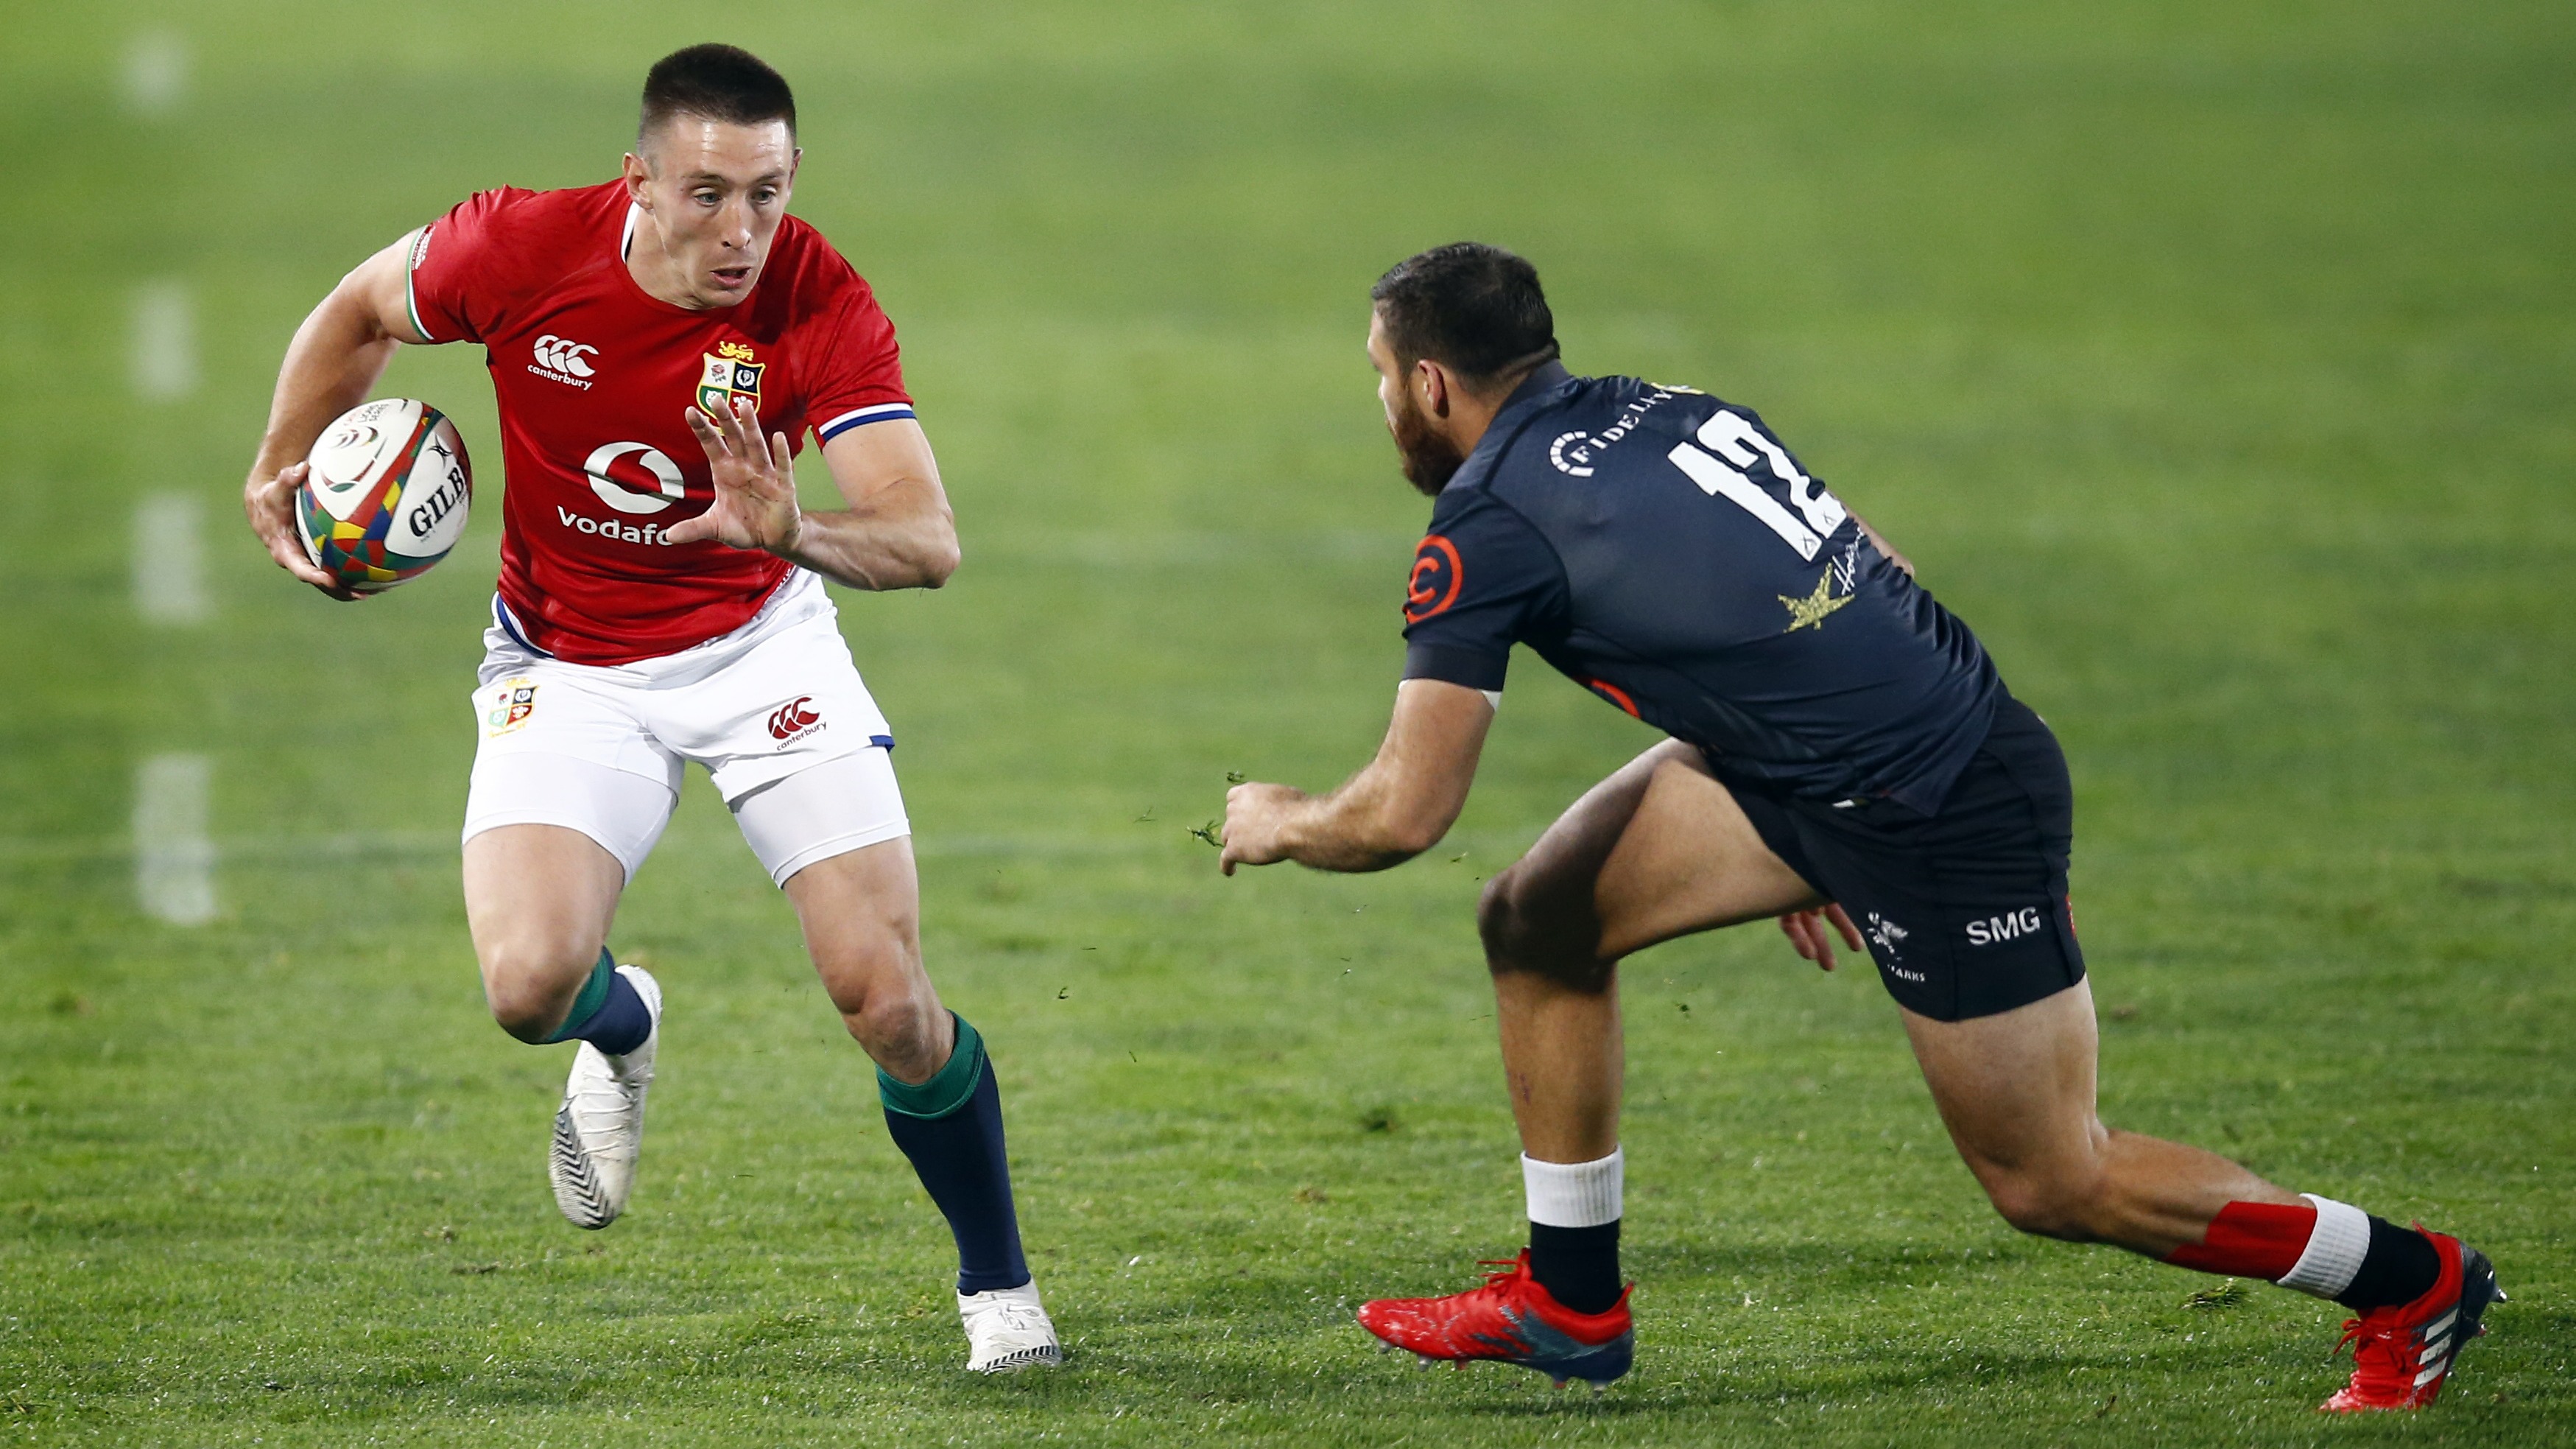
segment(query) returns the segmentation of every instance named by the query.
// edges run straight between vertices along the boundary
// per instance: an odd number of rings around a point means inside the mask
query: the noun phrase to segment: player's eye
[[[702,190],[694,194],[693,199],[703,205],[712,207],[721,203],[721,194],[711,190]]]

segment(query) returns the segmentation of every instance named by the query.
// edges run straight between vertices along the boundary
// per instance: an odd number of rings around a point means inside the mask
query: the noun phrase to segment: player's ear
[[[1428,415],[1445,419],[1449,413],[1449,379],[1445,369],[1431,359],[1422,359],[1415,364],[1415,371],[1422,388],[1423,409]]]
[[[651,207],[648,188],[651,177],[649,165],[632,151],[623,156],[622,175],[631,202],[649,211]]]

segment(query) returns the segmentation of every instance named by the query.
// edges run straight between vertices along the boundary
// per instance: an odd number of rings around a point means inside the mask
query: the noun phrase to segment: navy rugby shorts
[[[1889,993],[1906,1009],[1935,1020],[1952,1021],[1998,1014],[2050,996],[2080,982],[2086,974],[2066,895],[2072,834],[2072,791],[2064,756],[2047,725],[2025,705],[2008,697],[2000,700],[1990,732],[1933,816],[1883,798],[1841,803],[1788,796],[1729,781],[1729,788],[1767,846],[1821,894],[1840,903],[1863,933]]]

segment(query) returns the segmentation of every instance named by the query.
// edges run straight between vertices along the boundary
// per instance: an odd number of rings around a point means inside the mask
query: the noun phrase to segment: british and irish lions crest
[[[728,415],[737,398],[749,399],[756,411],[760,397],[760,381],[767,365],[754,360],[754,349],[746,343],[726,341],[718,344],[715,352],[703,355],[704,366],[697,391],[697,405],[711,416]]]

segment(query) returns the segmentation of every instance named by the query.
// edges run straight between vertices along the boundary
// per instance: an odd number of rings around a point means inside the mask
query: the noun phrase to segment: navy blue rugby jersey
[[[1405,676],[1501,690],[1512,644],[1525,643],[1557,670],[1667,734],[1701,747],[1722,778],[1821,800],[1885,796],[1930,815],[1985,736],[2004,686],[1974,634],[1875,548],[1843,505],[1798,464],[1752,411],[1693,390],[1621,377],[1585,378],[1551,363],[1520,385],[1437,501],[1407,584]]]

